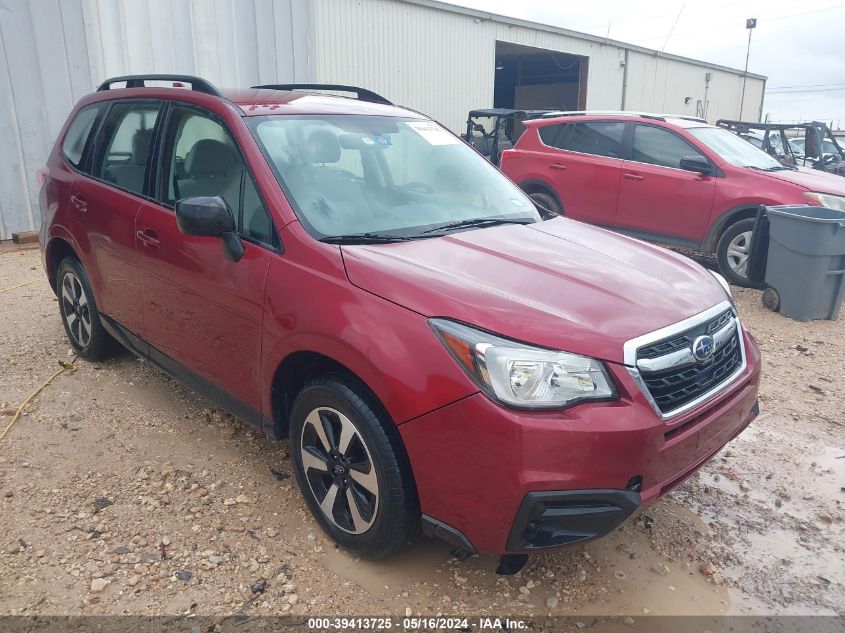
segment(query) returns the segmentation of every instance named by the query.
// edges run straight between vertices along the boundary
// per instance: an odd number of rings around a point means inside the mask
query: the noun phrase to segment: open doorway
[[[586,110],[586,89],[588,58],[550,50],[496,41],[496,64],[494,88],[494,107],[499,108],[571,110]]]

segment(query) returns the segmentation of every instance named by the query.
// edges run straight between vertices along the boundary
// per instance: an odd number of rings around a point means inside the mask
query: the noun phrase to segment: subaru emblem
[[[713,337],[708,335],[703,335],[696,338],[692,343],[691,350],[695,359],[701,362],[708,360],[713,354],[715,350],[715,343]]]

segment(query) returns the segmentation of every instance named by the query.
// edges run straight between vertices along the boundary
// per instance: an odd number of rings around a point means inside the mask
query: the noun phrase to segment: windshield
[[[822,152],[827,155],[833,154],[838,155],[839,153],[833,142],[828,139],[823,139],[822,144]],[[804,137],[799,139],[793,139],[790,141],[792,145],[797,146],[799,152],[803,154],[805,145],[805,141]]]
[[[700,128],[692,128],[688,130],[693,136],[724,160],[733,165],[743,167],[751,167],[759,169],[777,169],[784,168],[777,160],[745,140],[725,129],[712,127],[702,127]]]
[[[506,222],[534,222],[540,219],[537,209],[524,193],[456,136],[433,121],[362,115],[328,115],[302,117],[280,116],[255,117],[250,124],[301,222],[318,239],[368,234],[391,235],[406,238],[436,236],[438,227],[443,227],[442,232]]]
[[[839,151],[834,143],[828,139],[824,139],[822,145],[822,149],[823,153],[830,155],[831,154],[835,155],[839,155]]]

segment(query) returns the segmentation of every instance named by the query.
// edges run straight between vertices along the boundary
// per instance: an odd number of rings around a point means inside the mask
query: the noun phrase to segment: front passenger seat
[[[243,164],[235,149],[228,144],[214,139],[203,139],[196,142],[187,154],[185,162],[185,177],[176,181],[178,199],[201,196],[222,196],[233,212],[237,213]]]

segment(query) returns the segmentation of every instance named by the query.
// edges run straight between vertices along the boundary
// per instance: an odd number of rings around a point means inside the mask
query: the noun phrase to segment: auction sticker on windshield
[[[452,134],[436,123],[429,121],[411,121],[406,124],[432,145],[442,145],[457,144],[460,142],[459,138]]]

